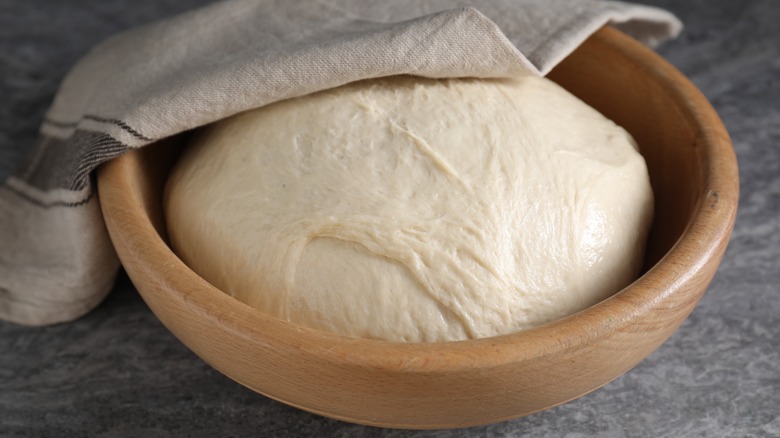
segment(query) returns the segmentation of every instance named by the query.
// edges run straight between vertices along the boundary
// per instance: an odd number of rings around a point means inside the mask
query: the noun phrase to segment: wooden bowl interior
[[[631,133],[639,145],[647,164],[655,199],[655,213],[647,244],[644,268],[645,272],[662,258],[682,236],[700,202],[705,182],[703,165],[706,161],[705,150],[697,146],[698,127],[677,100],[682,97],[665,83],[647,73],[653,67],[643,62],[616,62],[609,44],[597,45],[586,45],[573,56],[566,59],[550,73],[549,77]]]

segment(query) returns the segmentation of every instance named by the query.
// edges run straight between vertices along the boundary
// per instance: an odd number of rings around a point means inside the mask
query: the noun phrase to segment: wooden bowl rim
[[[298,326],[265,314],[221,292],[187,267],[164,242],[141,207],[138,193],[132,192],[132,157],[122,156],[100,167],[98,184],[119,187],[129,196],[121,199],[100,199],[105,203],[112,203],[142,226],[134,230],[134,250],[140,251],[133,262],[145,265],[144,269],[161,283],[175,285],[181,295],[170,295],[196,317],[205,318],[224,329],[259,346],[272,346],[276,349],[302,350],[324,361],[380,370],[402,370],[409,373],[438,373],[477,368],[484,369],[561,354],[568,350],[582,348],[597,339],[628,326],[640,315],[676,294],[686,293],[685,282],[699,272],[707,262],[719,256],[718,247],[728,240],[735,219],[739,189],[736,159],[725,128],[706,98],[683,75],[656,53],[615,29],[603,28],[591,37],[613,49],[615,54],[643,67],[653,80],[663,83],[691,125],[696,127],[706,166],[706,193],[702,193],[687,228],[669,252],[640,278],[608,299],[571,316],[522,332],[473,340],[431,343],[404,343],[352,338]],[[164,260],[153,265],[146,260]]]

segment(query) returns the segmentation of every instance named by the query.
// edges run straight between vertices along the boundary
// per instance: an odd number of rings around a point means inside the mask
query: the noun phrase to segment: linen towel
[[[75,319],[95,307],[111,289],[119,264],[103,222],[92,174],[96,166],[125,152],[248,109],[362,79],[400,74],[434,77],[506,77],[529,74],[544,75],[599,27],[610,23],[651,46],[677,35],[682,26],[673,15],[652,7],[597,0],[386,0],[227,0],[115,36],[93,48],[66,76],[40,129],[40,139],[29,161],[0,185],[0,318],[23,324],[47,324]]]

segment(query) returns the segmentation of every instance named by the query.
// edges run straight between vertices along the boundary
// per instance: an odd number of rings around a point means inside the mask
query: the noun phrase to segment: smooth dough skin
[[[299,325],[354,337],[413,342],[446,341],[494,336],[529,328],[580,311],[628,285],[639,272],[652,213],[653,198],[645,163],[628,133],[548,79],[532,77],[513,80],[432,80],[406,76],[360,82],[274,104],[223,120],[201,131],[174,168],[167,187],[164,206],[171,242],[178,255],[195,271],[223,291],[256,308]]]

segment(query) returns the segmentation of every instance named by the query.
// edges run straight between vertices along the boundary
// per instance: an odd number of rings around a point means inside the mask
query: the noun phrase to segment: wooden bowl
[[[594,390],[631,369],[672,334],[692,310],[710,282],[723,255],[734,221],[738,196],[738,177],[735,155],[723,125],[709,103],[687,79],[655,53],[613,29],[601,29],[549,76],[634,134],[647,161],[656,197],[656,215],[649,241],[645,273],[631,285],[605,301],[569,317],[520,333],[469,341],[421,344],[407,344],[349,338],[300,327],[266,315],[220,292],[188,268],[168,247],[161,209],[161,193],[170,166],[177,153],[178,138],[127,154],[101,167],[98,180],[99,194],[108,229],[127,273],[155,314],[178,338],[204,360],[239,383],[276,400],[329,417],[371,425],[410,428],[446,428],[470,426],[506,420],[555,406]]]

